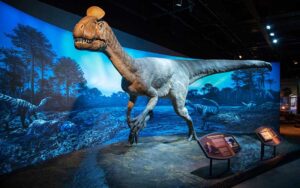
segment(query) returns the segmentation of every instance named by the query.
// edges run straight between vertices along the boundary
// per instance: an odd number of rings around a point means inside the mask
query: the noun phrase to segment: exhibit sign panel
[[[217,159],[229,159],[235,156],[236,153],[241,150],[240,146],[234,137],[234,136],[228,134],[218,133],[210,133],[212,134],[205,135],[201,137],[198,141],[202,150],[208,158]]]

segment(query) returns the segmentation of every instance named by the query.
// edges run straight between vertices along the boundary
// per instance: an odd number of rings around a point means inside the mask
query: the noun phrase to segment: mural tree
[[[227,105],[231,103],[232,97],[232,95],[233,89],[229,87],[226,87],[222,89],[220,93],[220,98],[222,99],[221,102],[227,104]]]
[[[24,75],[26,72],[26,67],[20,56],[18,56],[18,52],[15,50],[5,48],[1,48],[0,51],[1,57],[0,62],[4,63],[3,64],[3,68],[1,70],[1,84],[2,86],[6,86],[6,88],[3,87],[1,92],[7,93],[13,96],[18,96],[22,92],[23,88],[25,82]]]
[[[47,79],[43,79],[43,80],[41,79],[39,83],[41,89],[42,88],[44,89],[40,91],[41,98],[43,98],[47,96],[50,96],[55,94],[60,90],[58,89],[57,88],[57,81],[54,77],[50,77]]]
[[[267,69],[259,69],[255,72],[257,72],[258,80],[258,85],[260,89],[265,89],[265,86],[266,76],[270,74],[270,71]]]
[[[206,92],[206,88],[204,87],[203,87],[200,89],[203,95],[207,94],[204,92]]]
[[[235,91],[235,102],[237,105],[239,98],[240,94],[240,90],[242,86],[243,82],[243,74],[241,70],[236,70],[238,71],[234,71],[231,75],[231,79],[232,79]]]
[[[54,73],[58,81],[58,83],[63,84],[65,89],[66,97],[67,104],[69,104],[70,92],[70,88],[76,84],[83,83],[87,82],[83,76],[83,73],[81,69],[77,63],[72,59],[67,57],[63,57],[59,59],[58,59],[57,63],[54,68]]]
[[[265,81],[269,84],[269,89],[271,92],[272,86],[275,82],[275,80],[270,78]]]
[[[30,26],[26,25],[18,24],[13,30],[12,34],[6,34],[7,37],[10,38],[13,45],[21,50],[21,54],[24,59],[29,63],[30,63],[31,68],[30,69],[30,80],[31,102],[35,101],[34,100],[35,94],[35,68],[37,63],[38,63],[37,59],[39,55],[40,54],[46,51],[50,52],[52,47],[50,43],[43,33],[40,32],[34,28]]]
[[[47,49],[40,50],[38,56],[39,64],[38,64],[40,68],[41,75],[41,79],[39,84],[40,86],[40,93],[42,96],[44,95],[45,87],[47,81],[45,79],[45,71],[49,70],[49,69],[53,64],[53,59],[55,55],[49,48],[45,48]]]
[[[210,91],[210,89],[214,86],[212,84],[208,83],[206,83],[201,89],[201,90],[203,94],[203,95],[207,95]]]
[[[249,100],[254,100],[254,94],[255,84],[254,77],[255,79],[256,70],[254,69],[248,69],[246,70],[241,70],[242,75],[243,87],[248,92]]]
[[[199,94],[197,89],[192,89],[190,90],[189,90],[187,95],[189,99],[190,98],[194,98],[198,96]]]

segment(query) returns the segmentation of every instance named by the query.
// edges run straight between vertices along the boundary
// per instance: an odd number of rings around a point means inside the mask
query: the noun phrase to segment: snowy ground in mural
[[[54,157],[63,154],[87,147],[92,147],[98,145],[112,143],[127,139],[129,132],[124,115],[126,110],[125,107],[95,108],[79,111],[38,113],[38,119],[32,122],[27,129],[22,129],[18,117],[12,123],[9,131],[1,129],[0,134],[0,174],[7,173],[15,169],[37,163]],[[197,133],[207,133],[216,131],[220,132],[237,133],[252,133],[258,127],[262,125],[278,126],[277,115],[278,104],[268,102],[257,106],[255,109],[249,109],[242,106],[221,106],[218,114],[210,117],[207,121],[207,126],[202,128],[202,122],[196,111],[190,110],[196,129]],[[140,134],[140,136],[187,134],[187,126],[184,120],[177,116],[171,106],[159,106],[155,108],[153,118],[148,122],[147,126]],[[136,107],[132,115],[137,115],[143,108],[141,107]],[[267,111],[275,113],[263,113]],[[261,119],[260,123],[256,119]]]

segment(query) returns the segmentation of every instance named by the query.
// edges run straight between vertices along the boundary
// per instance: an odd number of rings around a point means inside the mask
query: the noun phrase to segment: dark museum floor
[[[300,187],[299,173],[300,165],[300,159],[291,162],[287,164],[274,169],[255,177],[250,179],[235,186],[233,187],[236,188],[253,188],[251,187],[260,188],[265,188],[269,187],[276,188],[276,187],[281,188],[286,187],[291,188],[295,187]]]
[[[0,187],[84,187],[173,187],[174,184],[180,187],[218,187],[216,186],[229,187],[235,184],[235,187],[300,187],[299,171],[300,167],[300,128],[296,128],[293,124],[289,125],[287,124],[281,126],[284,142],[278,146],[277,152],[278,154],[276,158],[259,161],[259,143],[254,135],[235,135],[238,141],[242,146],[246,143],[251,143],[238,154],[231,162],[231,172],[221,174],[226,167],[226,162],[218,161],[214,161],[213,177],[208,177],[208,168],[209,160],[206,159],[196,142],[187,142],[184,136],[165,136],[145,137],[141,138],[139,144],[129,148],[126,142],[117,143],[101,147],[82,150],[58,157],[41,164],[18,170],[10,174],[0,176]],[[272,153],[270,148],[266,150],[266,158],[270,158]]]
[[[286,164],[273,169],[253,178],[252,178],[237,185],[233,187],[236,188],[250,188],[248,187],[263,188],[270,187],[274,188],[279,187],[277,188],[286,187],[300,187],[299,171],[300,169],[300,156],[297,157],[299,158],[295,160]],[[300,144],[300,128],[296,128],[296,124],[281,124],[280,131],[281,135],[285,136],[287,138],[293,139],[296,143]]]

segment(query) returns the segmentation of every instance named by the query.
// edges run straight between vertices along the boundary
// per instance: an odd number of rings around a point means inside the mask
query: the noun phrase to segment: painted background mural
[[[105,56],[100,53],[94,53],[76,50],[73,45],[72,33],[51,25],[0,2],[0,38],[1,42],[0,51],[0,158],[0,174],[7,173],[15,169],[40,162],[53,157],[87,147],[114,142],[126,139],[129,131],[125,119],[125,114],[128,97],[121,89],[121,77]],[[191,113],[198,134],[217,131],[233,133],[252,133],[258,126],[267,125],[277,128],[279,119],[278,111],[279,107],[279,63],[273,63],[273,70],[259,69],[239,70],[206,77],[190,86],[187,106]],[[157,106],[154,110],[153,118],[148,122],[147,126],[140,134],[140,136],[186,134],[187,127],[184,121],[176,115],[169,101],[160,99]],[[125,48],[128,53],[135,58],[148,56],[170,58],[182,58]],[[147,98],[140,98],[133,114],[137,115],[143,108],[147,101]],[[258,118],[263,122],[257,122]]]

